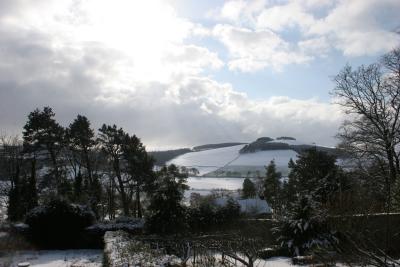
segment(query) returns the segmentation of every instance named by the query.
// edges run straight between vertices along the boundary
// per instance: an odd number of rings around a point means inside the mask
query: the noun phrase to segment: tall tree
[[[155,180],[155,176],[153,172],[154,160],[151,156],[149,156],[139,138],[134,135],[130,136],[126,133],[124,140],[122,148],[123,154],[123,158],[126,164],[126,171],[130,177],[129,182],[129,187],[134,189],[129,192],[135,194],[135,212],[137,217],[141,218],[143,214],[142,211],[140,195],[146,188],[151,187]]]
[[[188,189],[188,186],[186,185],[187,173],[183,172],[175,165],[168,166],[164,166],[157,174],[156,186],[150,191],[148,193],[150,197],[150,204],[148,208],[148,216],[146,222],[147,228],[150,232],[154,232],[162,234],[166,234],[182,232],[186,229],[186,213],[185,208],[182,203],[182,200],[184,196],[184,191]]]
[[[397,148],[400,144],[400,47],[381,57],[381,62],[367,66],[362,66],[354,70],[348,65],[335,77],[336,86],[333,92],[339,100],[338,103],[344,107],[347,113],[352,114],[352,119],[345,122],[342,127],[339,136],[342,142],[342,146],[359,158],[375,161],[385,166],[387,179],[386,183],[388,194],[388,204],[390,204],[391,198],[391,192],[390,187],[396,180],[400,172],[400,165],[399,160],[400,152]]]
[[[295,194],[296,198],[303,196],[310,196],[315,201],[322,204],[326,204],[337,191],[338,181],[338,173],[339,169],[337,165],[335,156],[330,155],[325,152],[313,148],[301,153],[296,161],[291,163],[291,169],[289,175],[289,187],[291,187]]]
[[[103,124],[99,131],[99,136],[98,140],[100,144],[102,150],[107,157],[112,167],[113,172],[113,176],[116,180],[116,188],[121,198],[121,202],[123,210],[124,215],[129,216],[130,212],[130,208],[129,187],[126,185],[130,182],[130,177],[123,172],[123,148],[124,142],[126,135],[122,128],[119,128],[115,125],[112,126]]]
[[[90,157],[90,153],[96,142],[94,138],[94,132],[90,125],[90,121],[84,116],[78,115],[76,119],[70,124],[66,131],[67,135],[68,143],[70,149],[76,154],[77,154],[80,165],[84,165],[89,183],[89,186],[92,182],[92,165]]]
[[[256,196],[256,189],[255,185],[249,178],[245,178],[244,182],[243,180],[242,191],[242,197],[245,199],[251,198]]]
[[[380,62],[366,66],[362,66],[354,70],[350,66],[346,66],[335,78],[336,86],[333,92],[335,96],[339,99],[338,103],[344,107],[347,113],[352,115],[350,119],[344,123],[339,134],[343,147],[353,154],[352,155],[363,163],[361,165],[364,169],[368,169],[368,164],[380,164],[381,174],[384,178],[384,190],[386,197],[385,213],[391,212],[393,199],[392,185],[399,184],[400,166],[400,150],[398,149],[400,145],[400,46],[385,55],[381,58]],[[389,234],[389,219],[386,220],[386,247],[388,247],[390,237]]]
[[[2,135],[0,138],[0,180],[8,180],[10,185],[0,189],[0,195],[8,195],[8,219],[12,221],[20,220],[28,211],[36,206],[38,201],[35,165],[28,164],[34,162],[27,159],[25,159],[21,143],[17,136],[13,137]]]
[[[33,162],[32,165],[36,165],[37,154],[41,154],[45,155],[49,158],[53,168],[53,173],[57,187],[61,180],[61,174],[59,162],[59,156],[64,144],[64,129],[58,124],[54,118],[55,114],[50,107],[44,107],[43,110],[36,109],[28,115],[28,120],[24,127],[23,136],[23,142],[24,150],[30,157]]]
[[[266,168],[266,176],[264,180],[263,187],[263,192],[264,198],[271,206],[274,210],[275,211],[277,211],[278,207],[278,205],[281,193],[281,181],[280,181],[282,176],[280,172],[277,172],[275,162],[272,160]]]

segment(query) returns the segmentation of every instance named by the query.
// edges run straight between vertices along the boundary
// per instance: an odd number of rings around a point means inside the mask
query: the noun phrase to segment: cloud
[[[340,1],[335,7],[331,9],[327,16],[316,21],[309,29],[308,34],[313,35],[326,36],[333,44],[335,48],[343,52],[344,55],[353,56],[373,55],[379,53],[387,52],[397,46],[400,42],[400,35],[394,31],[400,26],[400,19],[398,15],[398,10],[400,10],[400,2],[395,0],[384,0],[380,1],[368,0],[357,0],[353,1]]]
[[[225,2],[221,8],[213,10],[213,17],[225,26],[215,26],[220,33],[214,36],[227,47],[231,57],[229,64],[230,69],[248,72],[269,68],[281,70],[284,66],[295,63],[305,63],[322,56],[324,57],[335,50],[340,51],[343,55],[353,57],[385,53],[397,46],[400,42],[400,36],[398,32],[400,25],[400,19],[398,15],[400,8],[400,0],[356,0],[352,1],[338,0],[331,1],[325,0],[298,0],[266,1],[254,0],[250,1],[234,0]],[[230,29],[222,32],[221,28]],[[246,53],[246,46],[251,47]]]
[[[268,29],[279,32],[280,31],[287,30],[287,28],[300,27],[303,31],[312,25],[315,21],[314,16],[306,11],[304,5],[301,5],[301,2],[290,2],[283,5],[278,5],[270,7],[265,8],[257,15],[256,22],[256,28],[261,29]]]
[[[96,129],[103,123],[114,123],[142,138],[145,144],[151,147],[170,147],[189,146],[213,142],[236,141],[250,141],[259,136],[292,135],[300,139],[328,144],[334,144],[333,136],[343,117],[337,107],[313,99],[297,100],[286,97],[276,97],[260,101],[253,100],[229,83],[218,82],[205,74],[207,70],[223,68],[224,64],[217,53],[205,47],[189,42],[190,37],[196,32],[200,35],[209,34],[207,29],[177,16],[172,8],[162,9],[152,0],[132,11],[139,16],[143,11],[151,18],[142,15],[139,25],[129,9],[125,12],[121,11],[124,6],[115,7],[106,1],[89,1],[81,2],[65,0],[58,2],[41,0],[34,3],[23,1],[2,1],[0,11],[0,117],[1,130],[20,132],[29,112],[35,108],[49,105],[54,108],[58,120],[66,127],[78,113],[88,116]],[[293,52],[291,46],[271,30],[252,30],[248,28],[221,24],[212,29],[212,33],[226,45],[231,54],[228,65],[231,69],[244,71],[271,66],[278,68],[283,65],[308,60],[299,52]],[[100,15],[113,22],[106,26],[97,19]],[[93,16],[90,6],[99,12]],[[170,35],[170,27],[176,27]],[[118,19],[113,12],[120,14]]]
[[[251,72],[260,70],[266,67],[270,67],[276,70],[280,70],[284,66],[288,64],[295,64],[307,62],[310,58],[296,50],[296,48],[292,46],[271,30],[252,30],[247,28],[239,27],[223,24],[217,24],[213,31],[214,36],[226,46],[229,52],[230,58],[228,65],[231,70],[239,70],[245,72]]]

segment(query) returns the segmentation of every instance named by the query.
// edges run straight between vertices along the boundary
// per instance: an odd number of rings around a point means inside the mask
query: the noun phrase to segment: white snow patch
[[[14,253],[3,256],[0,259],[0,266],[16,266],[20,263],[25,262],[29,262],[30,266],[39,267],[70,267],[74,266],[85,267],[102,267],[103,254],[102,250],[40,250],[38,251],[18,251]]]
[[[104,238],[105,247],[104,252],[110,267],[132,266],[151,267],[155,267],[178,266],[182,263],[180,259],[173,255],[166,255],[159,251],[151,248],[147,246],[142,242],[130,238],[128,234],[122,231],[117,231],[115,232],[106,232]]]
[[[244,178],[229,178],[209,177],[190,177],[187,179],[187,183],[190,188],[190,189],[197,190],[207,190],[209,191],[213,189],[217,189],[236,190],[242,188],[242,183],[243,185]]]

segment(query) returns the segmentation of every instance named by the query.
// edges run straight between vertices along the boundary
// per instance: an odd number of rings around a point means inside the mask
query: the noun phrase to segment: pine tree
[[[50,107],[44,107],[43,110],[36,109],[28,115],[28,120],[24,127],[23,136],[23,141],[24,151],[35,161],[38,153],[46,152],[53,168],[50,174],[52,174],[56,185],[61,181],[62,172],[60,171],[59,160],[59,155],[64,144],[64,136],[65,132],[63,128],[58,124],[54,118],[55,114]]]
[[[115,125],[110,126],[110,125],[103,124],[99,131],[99,136],[98,140],[102,150],[112,168],[115,180],[115,185],[121,199],[122,209],[125,216],[130,216],[130,208],[131,200],[129,194],[129,186],[127,186],[130,178],[126,178],[123,173],[123,151],[124,139],[126,136],[126,134],[122,128],[119,128]]]
[[[174,164],[167,167],[165,165],[157,174],[158,178],[156,182],[155,190],[148,192],[150,199],[150,204],[148,208],[148,214],[146,224],[147,229],[151,232],[162,234],[169,234],[183,232],[187,229],[186,214],[186,210],[182,203],[184,195],[184,191],[188,189],[186,183],[187,173],[183,173]]]
[[[152,187],[155,179],[154,171],[153,173],[154,160],[146,151],[145,147],[142,143],[139,138],[134,135],[130,136],[127,133],[124,138],[122,148],[123,154],[122,156],[126,163],[126,167],[125,169],[130,178],[129,184],[130,183],[134,189],[135,199],[135,205],[134,210],[138,218],[142,218],[142,210],[140,194],[148,187]]]
[[[264,180],[264,186],[263,184],[264,193],[263,191],[264,199],[267,201],[274,211],[278,211],[280,202],[281,194],[281,181],[280,181],[282,176],[281,173],[276,171],[276,166],[274,161],[272,160],[266,168],[266,176]]]
[[[303,196],[311,196],[316,202],[327,203],[333,195],[337,192],[339,183],[338,178],[339,169],[337,165],[335,156],[330,155],[325,152],[313,148],[301,153],[295,163],[291,163],[291,169],[289,176],[288,186],[294,191],[296,197]]]
[[[254,184],[249,178],[245,178],[244,182],[243,180],[242,191],[242,198],[246,199],[255,197],[256,195],[256,188]]]
[[[279,223],[278,227],[274,229],[275,233],[279,235],[277,240],[281,242],[281,246],[289,251],[293,255],[304,255],[314,249],[319,248],[329,247],[337,242],[337,239],[334,233],[329,229],[325,214],[321,212],[320,204],[316,202],[309,196],[302,196],[296,200],[288,214]]]
[[[68,141],[68,145],[71,150],[76,156],[79,166],[84,166],[86,170],[86,175],[88,179],[90,187],[92,180],[93,173],[92,166],[92,161],[90,157],[90,153],[96,142],[94,138],[94,131],[90,127],[90,121],[84,116],[78,115],[76,119],[70,124],[66,131],[66,136]]]

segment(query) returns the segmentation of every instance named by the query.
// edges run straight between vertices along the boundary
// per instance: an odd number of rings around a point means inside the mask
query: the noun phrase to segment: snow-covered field
[[[18,251],[8,255],[3,255],[0,258],[0,266],[9,267],[7,266],[14,267],[23,262],[29,262],[30,266],[41,267],[101,267],[103,259],[103,250],[42,250],[40,251]]]
[[[236,190],[242,188],[242,183],[243,185],[244,178],[230,178],[210,177],[190,177],[187,179],[189,187],[194,190],[208,190],[217,189]]]
[[[191,193],[197,193],[201,195],[206,195],[210,194],[213,189],[222,189],[226,190],[235,191],[242,188],[242,183],[243,185],[244,178],[232,178],[210,177],[190,177],[186,180],[188,181],[187,185],[191,188],[185,191],[185,199],[189,201]]]
[[[277,167],[283,168],[287,168],[288,163],[290,159],[296,160],[297,156],[297,152],[290,150],[272,150],[268,151],[258,151],[260,152],[242,154],[235,160],[228,165],[233,166],[264,166],[269,165],[270,161],[274,160]]]
[[[226,165],[237,158],[239,155],[239,151],[244,145],[236,145],[238,146],[227,147],[215,149],[205,150],[197,152],[192,152],[181,155],[168,162],[167,164],[174,164],[179,166],[194,167],[198,169],[201,175],[214,171]]]
[[[240,176],[246,175],[249,171],[253,173],[257,171],[261,173],[265,171],[265,166],[269,164],[271,160],[275,161],[278,171],[281,171],[285,175],[288,169],[287,165],[290,159],[296,160],[297,156],[296,152],[292,150],[281,150],[261,151],[253,153],[240,154],[239,151],[244,145],[238,145],[236,146],[206,150],[198,152],[192,152],[181,155],[168,162],[168,164],[175,164],[179,166],[193,167],[198,169],[200,173],[200,176],[211,176],[220,173],[227,176]],[[231,175],[226,174],[231,173]]]

